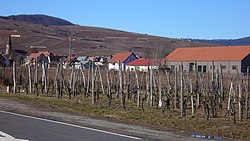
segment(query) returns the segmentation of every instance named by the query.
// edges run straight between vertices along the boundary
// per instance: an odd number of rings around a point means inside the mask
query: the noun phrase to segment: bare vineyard
[[[87,69],[82,68],[78,69],[71,67],[65,70],[62,63],[58,64],[54,67],[50,67],[45,63],[24,66],[24,65],[13,63],[13,67],[1,68],[1,76],[5,81],[6,85],[11,86],[11,92],[16,93],[24,93],[43,96],[55,97],[59,98],[63,97],[67,97],[70,99],[73,97],[78,97],[79,99],[90,98],[93,105],[96,104],[100,98],[106,99],[107,103],[107,107],[114,106],[112,103],[115,99],[120,101],[120,106],[125,110],[129,107],[131,103],[137,106],[137,108],[143,111],[147,110],[147,107],[154,107],[158,110],[167,111],[173,111],[179,113],[180,118],[189,116],[194,117],[198,115],[197,112],[203,113],[203,117],[208,118],[206,119],[221,117],[232,118],[234,123],[238,120],[248,119],[250,117],[249,110],[249,74],[236,74],[222,73],[221,69],[214,68],[213,72],[203,73],[195,71],[189,73],[185,72],[181,69],[170,72],[160,70],[148,70],[148,72],[128,71],[108,71],[107,68],[101,68],[99,67]]]

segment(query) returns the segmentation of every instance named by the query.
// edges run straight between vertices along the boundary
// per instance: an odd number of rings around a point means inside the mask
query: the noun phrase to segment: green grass
[[[126,102],[126,111],[121,107],[119,99],[113,99],[111,106],[112,107],[108,107],[108,102],[106,96],[101,96],[101,98],[96,101],[96,105],[91,105],[91,97],[85,98],[79,96],[75,97],[70,100],[66,97],[60,98],[39,96],[20,94],[0,94],[1,98],[2,97],[30,102],[32,104],[38,104],[42,106],[48,106],[53,107],[58,110],[68,111],[80,114],[86,116],[98,117],[111,119],[120,120],[132,123],[147,125],[169,129],[175,129],[193,133],[223,137],[240,138],[238,139],[250,140],[250,120],[243,119],[242,121],[237,121],[234,126],[232,118],[226,118],[220,114],[219,118],[211,118],[208,120],[203,117],[203,110],[198,110],[195,116],[191,118],[189,110],[188,116],[184,118],[180,118],[180,114],[178,111],[174,112],[173,110],[162,112],[163,108],[150,107],[144,104],[145,110],[144,112],[139,108],[136,107],[136,103],[128,100]]]

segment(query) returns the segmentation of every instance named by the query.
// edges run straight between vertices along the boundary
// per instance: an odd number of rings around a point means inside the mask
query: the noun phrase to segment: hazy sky
[[[145,34],[149,34],[174,38],[200,38],[213,39],[226,38],[226,39],[250,36],[250,0],[2,0],[1,2],[0,15],[4,16],[20,14],[44,14],[65,19],[76,24],[87,26],[94,26],[110,28]]]

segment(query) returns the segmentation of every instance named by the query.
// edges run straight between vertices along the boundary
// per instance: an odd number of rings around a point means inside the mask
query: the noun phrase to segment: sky
[[[24,14],[43,14],[60,18],[70,21],[70,22],[84,26],[92,26],[116,29],[121,30],[151,35],[162,36],[172,38],[185,38],[208,39],[232,39],[250,36],[250,0],[1,0],[0,16]]]

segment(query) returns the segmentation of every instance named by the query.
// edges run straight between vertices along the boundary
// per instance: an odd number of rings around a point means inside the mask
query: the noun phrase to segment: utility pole
[[[72,41],[70,35],[69,38],[69,53],[68,57],[71,57],[71,53]]]
[[[69,52],[69,56],[67,57],[71,57],[72,43],[72,41],[75,41],[76,39],[71,37],[70,35],[69,38],[69,50],[68,48]]]

